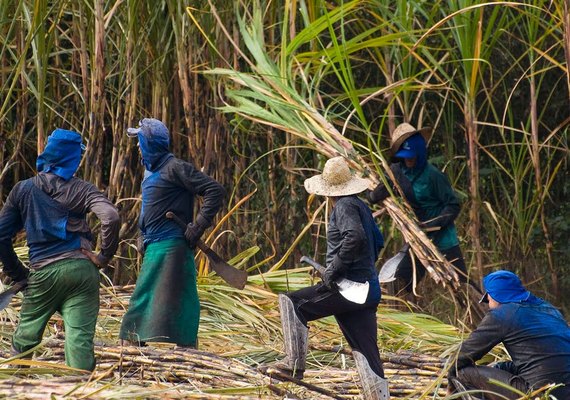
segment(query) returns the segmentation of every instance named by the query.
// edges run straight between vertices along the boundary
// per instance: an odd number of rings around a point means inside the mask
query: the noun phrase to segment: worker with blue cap
[[[520,392],[527,393],[544,387],[550,384],[558,385],[549,393],[559,399],[570,399],[570,327],[559,311],[548,302],[535,296],[525,288],[517,275],[509,271],[501,270],[488,274],[483,281],[485,292],[481,299],[481,303],[488,303],[489,311],[479,325],[461,345],[457,358],[449,372],[450,392],[467,390],[484,391],[484,399],[520,399]],[[512,360],[497,363],[493,366],[481,366],[474,364],[499,343],[503,343]]]

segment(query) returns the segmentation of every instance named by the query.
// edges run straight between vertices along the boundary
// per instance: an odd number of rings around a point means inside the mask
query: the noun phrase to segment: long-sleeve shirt
[[[558,310],[546,301],[532,296],[532,300],[519,303],[505,303],[490,311],[475,330],[461,345],[456,365],[458,369],[471,365],[485,355],[496,345],[502,342],[509,354],[516,369],[516,373],[536,389],[549,383],[561,383],[568,385],[554,393],[560,399],[570,399],[570,350],[570,328]]]
[[[202,196],[203,202],[196,219],[207,225],[211,224],[216,213],[221,209],[225,193],[224,187],[212,178],[198,170],[191,164],[167,154],[154,172],[146,171],[142,186],[142,207],[139,225],[144,236],[145,244],[167,239],[184,238],[184,231],[172,220],[165,217],[167,211],[172,211],[186,223],[192,222],[195,196]]]
[[[423,168],[408,169],[399,163],[391,166],[395,178],[402,189],[406,198],[412,207],[419,221],[424,223],[428,226],[438,226],[442,229],[433,232],[429,232],[428,235],[442,252],[460,244],[454,222],[460,211],[460,205],[447,176],[440,171],[427,161]],[[381,183],[375,190],[369,193],[368,197],[371,202],[376,203],[385,199],[390,193]]]
[[[327,267],[334,265],[335,269],[342,271],[342,276],[352,281],[365,282],[371,279],[375,273],[375,264],[379,251],[383,245],[383,238],[380,231],[374,221],[370,210],[366,204],[355,195],[341,197],[337,200],[330,217],[327,235],[327,253],[326,257]]]
[[[0,258],[6,271],[21,265],[14,251],[12,239],[21,229],[26,229],[30,250],[31,268],[39,268],[49,263],[65,258],[87,258],[80,250],[82,248],[90,250],[91,231],[85,218],[87,213],[93,212],[101,222],[101,250],[98,257],[102,264],[108,262],[115,254],[119,241],[120,219],[116,208],[105,195],[90,183],[75,177],[67,181],[52,173],[41,173],[32,178],[17,183],[10,193],[0,213]],[[55,236],[48,230],[56,225],[62,228],[60,234]],[[43,200],[37,198],[44,195],[48,196]]]

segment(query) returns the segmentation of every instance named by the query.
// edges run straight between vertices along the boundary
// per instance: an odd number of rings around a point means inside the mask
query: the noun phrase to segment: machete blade
[[[0,294],[0,310],[5,309],[10,303],[14,295],[20,291],[27,286],[27,279],[17,282],[12,286]]]
[[[231,286],[241,290],[244,288],[247,281],[247,271],[237,269],[226,262],[206,244],[202,240],[198,240],[197,246],[207,257],[210,262],[210,265],[213,271],[217,274],[227,283]],[[186,223],[174,213],[169,210],[166,214],[166,218],[174,220],[181,228],[186,229]]]
[[[380,283],[388,283],[394,281],[396,278],[396,274],[399,268],[401,263],[407,255],[410,246],[407,242],[399,252],[384,263],[380,270],[378,277]]]

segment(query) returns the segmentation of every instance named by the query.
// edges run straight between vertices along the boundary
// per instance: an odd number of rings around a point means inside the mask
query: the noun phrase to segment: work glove
[[[421,222],[420,225],[423,229],[435,228],[437,227],[444,228],[453,223],[455,219],[459,213],[459,205],[453,204],[444,207],[441,212],[438,216],[425,222]]]
[[[143,237],[142,234],[138,236],[136,240],[136,244],[137,252],[142,256],[144,256],[145,253],[144,236]]]
[[[17,264],[14,267],[9,269],[5,266],[3,272],[10,278],[13,283],[19,282],[24,280],[28,278],[29,273],[29,269],[28,269],[18,260]]]
[[[322,275],[322,282],[328,289],[333,290],[337,290],[338,288],[336,281],[342,274],[346,268],[344,264],[337,258],[334,258],[332,262],[326,268]]]
[[[187,243],[190,248],[194,249],[203,234],[209,225],[208,221],[200,215],[198,215],[195,222],[188,224],[185,231],[185,236]]]
[[[322,276],[322,281],[324,286],[330,290],[334,290],[333,291],[338,289],[338,285],[335,281],[335,277],[334,270],[333,272],[329,266],[324,272]]]

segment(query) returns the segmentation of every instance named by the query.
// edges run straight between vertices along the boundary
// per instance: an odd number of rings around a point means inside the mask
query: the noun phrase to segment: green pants
[[[31,271],[21,310],[20,322],[13,337],[12,344],[13,350],[19,353],[27,351],[40,343],[46,326],[53,314],[59,312],[63,318],[65,331],[65,359],[68,366],[85,370],[93,370],[95,366],[94,347],[93,342],[96,322],[99,310],[99,274],[97,269],[91,261],[84,259],[68,259],[55,262],[36,271]]]
[[[166,342],[184,346],[195,346],[199,327],[200,306],[196,284],[196,271],[193,252],[188,247],[183,239],[169,239],[149,244],[145,252],[142,268],[129,304],[129,308],[123,319],[120,332],[120,338],[136,342]]]

